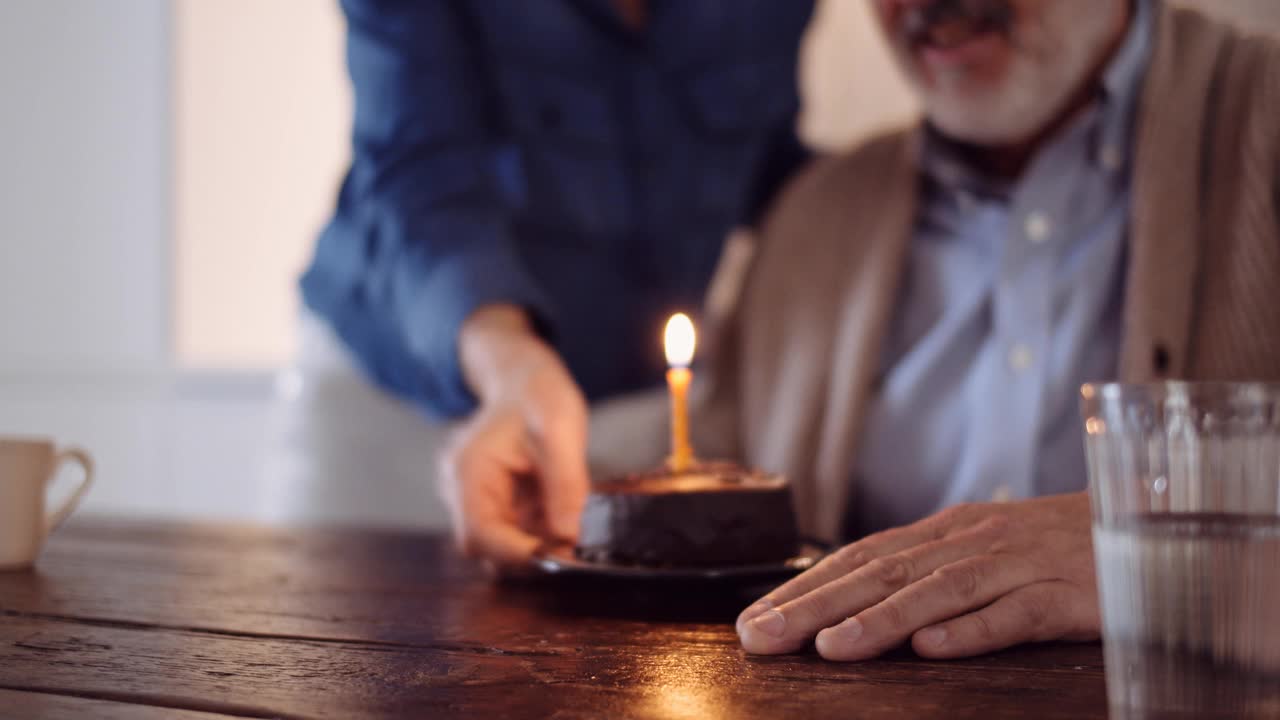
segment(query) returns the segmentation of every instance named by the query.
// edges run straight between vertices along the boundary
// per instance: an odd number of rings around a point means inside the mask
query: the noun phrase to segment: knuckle
[[[832,552],[818,561],[815,566],[805,573],[816,576],[831,576],[848,574],[849,570],[838,556],[836,552]]]
[[[1012,527],[1012,520],[1006,513],[996,513],[988,516],[979,523],[979,529],[990,534],[997,536],[1003,536],[1007,534]]]
[[[940,539],[955,531],[964,529],[969,523],[974,511],[974,503],[961,503],[944,509],[934,516],[920,522],[930,523],[929,529],[934,539]]]
[[[847,571],[851,571],[868,563],[871,560],[866,551],[854,545],[849,545],[839,549],[833,554],[832,559],[833,563]]]
[[[830,597],[828,593],[820,592],[812,592],[796,603],[793,611],[803,618],[806,623],[820,624],[824,621],[832,619],[835,608],[834,598]]]
[[[907,626],[908,620],[907,616],[901,604],[893,602],[885,602],[879,608],[879,612],[884,623],[891,629],[898,630]]]
[[[996,634],[994,629],[985,613],[979,612],[970,616],[972,619],[971,625],[974,636],[984,645],[994,642],[996,638]]]
[[[1018,606],[1019,619],[1026,628],[1033,630],[1038,630],[1046,627],[1051,616],[1051,609],[1047,598],[1037,595],[1029,595],[1021,600]]]
[[[973,599],[977,595],[981,582],[980,572],[972,564],[947,565],[932,573],[953,596],[966,601]]]
[[[899,555],[895,555],[875,559],[866,565],[867,572],[878,582],[888,588],[896,590],[901,588],[908,584],[912,576],[912,568],[909,560]]]

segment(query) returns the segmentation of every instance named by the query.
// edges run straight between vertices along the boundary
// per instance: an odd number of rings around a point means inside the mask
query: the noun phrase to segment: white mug
[[[30,438],[0,437],[0,570],[22,569],[32,565],[44,541],[71,513],[87,491],[92,480],[93,464],[89,454],[77,448],[58,449],[52,441]],[[62,465],[69,461],[80,465],[83,471],[83,479],[75,490],[51,512],[46,512],[46,498],[48,487]]]

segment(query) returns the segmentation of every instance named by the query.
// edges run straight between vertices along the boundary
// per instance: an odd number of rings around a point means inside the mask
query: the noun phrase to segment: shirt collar
[[[1133,120],[1142,82],[1145,75],[1153,41],[1154,0],[1133,0],[1131,6],[1133,14],[1125,39],[1103,74],[1101,81],[1102,124],[1096,156],[1104,166],[1109,162],[1108,154],[1113,154],[1118,162],[1126,163],[1131,151]]]
[[[1091,148],[1094,163],[1115,170],[1127,164],[1132,146],[1132,125],[1141,83],[1147,67],[1153,40],[1154,4],[1161,0],[1131,0],[1132,16],[1124,39],[1101,76],[1097,104],[1091,111],[1101,115],[1096,147]],[[923,153],[923,171],[928,178],[944,187],[961,188],[983,195],[1006,195],[1009,189],[1004,183],[983,177],[964,162],[950,142],[926,123]]]

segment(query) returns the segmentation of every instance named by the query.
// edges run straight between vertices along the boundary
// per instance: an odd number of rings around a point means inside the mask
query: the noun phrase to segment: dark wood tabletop
[[[434,718],[913,718],[1104,718],[1106,709],[1101,651],[1097,644],[1035,646],[963,661],[923,661],[905,649],[879,660],[855,664],[832,664],[811,653],[781,657],[750,657],[740,651],[731,621],[750,598],[730,589],[675,585],[657,587],[567,582],[563,578],[495,583],[479,567],[456,556],[445,538],[425,534],[81,520],[57,532],[33,571],[0,573],[0,717],[9,718]]]

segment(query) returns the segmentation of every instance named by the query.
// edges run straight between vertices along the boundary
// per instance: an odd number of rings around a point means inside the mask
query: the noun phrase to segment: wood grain
[[[47,720],[72,720],[89,717],[99,720],[227,720],[233,716],[168,708],[147,707],[129,703],[123,703],[36,692],[22,692],[0,689],[0,718],[43,718]]]
[[[495,584],[474,566],[456,557],[442,538],[404,534],[82,522],[61,532],[32,573],[0,574],[0,688],[245,717],[343,718],[384,717],[731,718],[919,717],[1074,718],[1106,716],[1101,654],[1097,644],[1030,647],[965,661],[925,661],[904,650],[875,662],[835,665],[810,654],[771,658],[746,657],[739,648],[730,622],[745,598],[677,585],[639,593],[635,588],[540,582]]]

